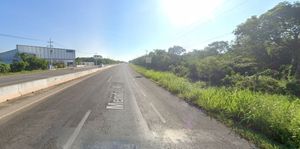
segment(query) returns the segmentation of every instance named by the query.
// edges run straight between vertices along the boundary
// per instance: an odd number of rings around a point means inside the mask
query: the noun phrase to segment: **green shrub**
[[[10,70],[10,65],[8,64],[0,63],[0,73],[8,73]]]
[[[192,80],[196,81],[201,80],[207,82],[208,82],[209,85],[216,85],[216,86],[221,84],[221,80],[225,77],[228,71],[229,71],[222,60],[217,58],[218,57],[214,57],[210,56],[212,57],[207,57],[198,61],[193,67],[195,67],[193,71],[195,71],[196,72],[191,72],[190,76]],[[192,78],[191,74],[195,75],[194,76],[194,78]]]
[[[282,94],[285,93],[285,85],[278,80],[275,79],[269,76],[261,76],[257,75],[249,76],[242,76],[238,74],[234,74],[236,75],[228,76],[228,75],[222,80],[224,85],[233,87],[241,89],[248,89],[252,91],[256,91],[270,93]]]
[[[12,73],[13,72],[17,72],[25,70],[25,69],[29,64],[27,62],[21,61],[17,62],[19,61],[16,61],[11,64],[10,65]]]
[[[243,81],[245,78],[245,77],[237,73],[238,74],[230,75],[226,75],[222,80],[222,85],[227,86],[234,86],[239,82]]]
[[[202,81],[198,81],[193,83],[194,87],[199,88],[203,88],[207,87],[207,83]]]
[[[290,81],[292,82],[288,82],[286,85],[286,89],[288,93],[295,95],[299,97],[300,95],[300,82],[298,81],[299,82],[295,81]]]
[[[253,83],[253,87],[251,87],[249,88],[255,91],[259,91],[271,93],[284,93],[284,86],[281,86],[280,82],[277,80],[271,77],[267,76],[253,76],[249,78],[251,79],[249,80]]]
[[[268,76],[276,79],[280,79],[281,75],[280,77],[280,72],[279,72],[275,70],[269,69],[267,69],[259,73],[259,75],[264,76]]]
[[[186,77],[188,73],[188,71],[189,71],[187,67],[180,65],[176,65],[178,66],[171,65],[170,68],[171,72],[172,72],[178,76],[181,77]]]
[[[36,56],[28,54],[23,53],[21,54],[20,55],[21,59],[25,62],[29,64],[27,66],[26,64],[25,70],[36,70],[40,69],[44,70],[48,68],[48,62],[46,60],[39,58],[36,57]]]
[[[65,68],[65,64],[61,62],[57,62],[59,63],[54,63],[53,66],[57,68]]]

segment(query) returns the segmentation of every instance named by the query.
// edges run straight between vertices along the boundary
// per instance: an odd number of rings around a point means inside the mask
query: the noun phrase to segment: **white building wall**
[[[75,50],[69,49],[53,48],[43,47],[33,46],[21,45],[17,45],[16,49],[17,49],[19,53],[24,53],[33,54],[38,57],[41,58],[45,59],[49,61],[56,62],[64,62],[65,64],[70,63],[76,64],[75,63],[75,59],[76,55],[75,54]]]

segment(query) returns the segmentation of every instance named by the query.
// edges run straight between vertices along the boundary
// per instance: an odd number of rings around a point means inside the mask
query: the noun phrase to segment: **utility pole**
[[[53,45],[52,46],[53,40],[52,42],[51,37],[48,42],[49,43],[50,53],[50,69],[52,69],[52,57],[53,49],[52,51]]]
[[[97,53],[96,52],[94,57],[96,61],[96,67],[97,65],[97,56],[96,58]]]
[[[48,42],[49,43],[49,47],[52,48],[53,47],[52,43],[54,43],[51,39],[51,37]]]

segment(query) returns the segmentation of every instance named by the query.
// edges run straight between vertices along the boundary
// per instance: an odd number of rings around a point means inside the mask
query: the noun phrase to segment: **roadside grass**
[[[232,128],[236,132],[246,139],[252,142],[261,148],[271,149],[284,148],[300,148],[300,99],[296,97],[255,92],[248,90],[241,90],[229,88],[218,88],[214,87],[204,88],[199,87],[196,83],[190,83],[187,79],[179,77],[169,72],[162,72],[146,69],[142,67],[131,64],[132,68],[146,77],[151,79],[174,94],[199,107],[205,110],[207,114],[216,118]]]

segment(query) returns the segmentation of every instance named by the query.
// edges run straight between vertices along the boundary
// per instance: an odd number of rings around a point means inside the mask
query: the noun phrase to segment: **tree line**
[[[181,77],[185,77],[194,82],[198,82],[204,86],[222,86],[235,88],[248,89],[255,91],[282,94],[288,94],[300,96],[300,6],[300,2],[281,2],[271,9],[259,16],[253,16],[249,18],[244,22],[237,26],[233,32],[235,36],[234,40],[230,42],[226,41],[216,41],[209,44],[203,49],[199,50],[196,49],[190,52],[186,52],[186,49],[180,46],[175,46],[171,47],[167,50],[159,49],[155,49],[147,55],[141,56],[129,62],[152,69],[163,71],[170,71]],[[151,63],[148,62],[151,58]]]
[[[48,63],[46,60],[42,59],[30,54],[20,53],[22,54],[18,54],[19,60],[14,60],[12,64],[7,64],[0,62],[0,73],[17,72],[24,71],[24,70],[28,71],[37,70],[44,70],[48,68]]]
[[[122,61],[115,60],[108,58],[101,58],[96,60],[94,57],[77,57],[75,60],[76,64],[80,64],[80,62],[94,62],[95,65],[99,65],[102,64],[106,65],[109,64],[113,64],[122,63]]]

